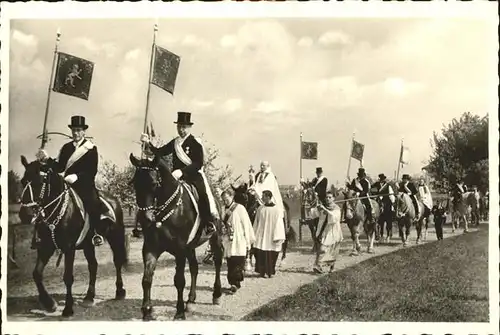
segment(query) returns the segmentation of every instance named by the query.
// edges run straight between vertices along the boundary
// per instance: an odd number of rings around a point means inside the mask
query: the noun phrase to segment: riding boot
[[[216,231],[215,222],[215,218],[212,214],[210,208],[208,198],[206,194],[202,194],[204,195],[200,195],[199,210],[200,208],[201,220],[202,224],[204,227],[204,231],[207,236],[211,235]]]
[[[104,239],[102,235],[98,233],[101,229],[100,224],[100,214],[101,213],[97,212],[95,213],[89,214],[89,218],[91,229],[92,230],[94,234],[92,238],[92,244],[95,246],[100,246],[104,243]]]

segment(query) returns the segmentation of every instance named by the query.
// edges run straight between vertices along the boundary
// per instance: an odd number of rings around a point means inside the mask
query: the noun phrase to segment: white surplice
[[[227,258],[235,256],[246,256],[247,251],[255,241],[255,236],[251,222],[246,210],[241,204],[234,204],[235,206],[228,218],[227,224],[231,226],[233,230],[233,238],[231,242],[228,235],[224,235],[222,239],[224,250],[224,257]]]
[[[341,210],[338,205],[334,205],[332,209],[325,208],[327,209],[321,211],[321,213],[317,231],[316,232],[316,237],[318,238],[320,233],[322,232],[320,243],[324,246],[330,246],[343,240],[343,236],[340,222],[341,216]]]
[[[284,207],[282,197],[280,193],[279,186],[276,177],[269,167],[265,172],[261,172],[261,174],[267,174],[266,176],[262,181],[258,177],[254,184],[253,187],[261,199],[262,197],[262,193],[264,190],[268,190],[272,192],[273,196],[273,201],[280,210],[283,217]]]
[[[266,251],[273,251],[280,252],[282,244],[285,240],[285,230],[282,217],[283,215],[278,206],[270,206],[262,205],[257,211],[254,225],[255,235],[255,239],[254,248]]]

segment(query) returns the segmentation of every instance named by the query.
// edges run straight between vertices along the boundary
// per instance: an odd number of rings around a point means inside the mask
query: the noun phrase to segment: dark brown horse
[[[178,293],[175,320],[184,320],[190,304],[195,304],[196,296],[196,286],[198,271],[198,263],[194,249],[207,241],[200,238],[201,231],[199,229],[191,242],[189,240],[191,231],[194,226],[197,215],[196,208],[188,192],[190,186],[175,180],[165,160],[157,156],[153,161],[136,159],[131,153],[130,160],[136,169],[132,182],[136,193],[136,201],[139,208],[138,218],[143,230],[143,253],[144,272],[142,281],[143,293],[142,314],[145,321],[154,319],[152,311],[151,292],[152,282],[157,261],[161,254],[166,251],[175,257],[176,268],[174,283]],[[221,223],[217,221],[217,232],[212,235],[209,241],[214,256],[215,272],[215,279],[213,295],[213,304],[219,304],[221,295],[221,284],[220,275],[223,253],[222,242],[220,237]],[[183,294],[186,283],[184,271],[187,258],[191,277],[191,285],[186,307],[183,298]]]
[[[357,197],[355,192],[351,190],[343,191],[344,197],[344,201],[343,208],[347,224],[350,230],[351,236],[353,243],[353,250],[352,255],[356,255],[361,249],[359,238],[361,227],[363,228],[368,240],[368,253],[373,253],[376,226],[380,215],[380,209],[378,203],[371,198],[370,201],[374,211],[374,215],[372,216],[372,220],[369,220],[367,216],[366,211],[360,199]]]
[[[91,241],[92,234],[87,233],[84,239],[77,245],[81,233],[85,226],[84,221],[72,192],[62,177],[48,166],[36,161],[29,163],[25,157],[21,155],[21,161],[25,169],[22,181],[24,188],[20,218],[24,224],[35,223],[40,240],[40,245],[37,251],[37,259],[33,273],[33,277],[39,293],[39,301],[45,310],[52,312],[56,310],[57,304],[47,291],[43,284],[43,270],[56,250],[60,251],[57,265],[64,254],[64,272],[63,279],[66,286],[66,296],[65,307],[61,315],[67,317],[72,316],[74,302],[72,294],[72,287],[74,279],[73,269],[76,250],[83,250],[88,263],[89,275],[89,286],[83,301],[84,306],[90,307],[94,303],[97,269],[98,265],[95,254],[95,248]],[[122,279],[122,267],[128,263],[128,241],[125,231],[122,208],[118,200],[106,193],[100,191],[100,196],[110,204],[114,213],[115,222],[107,220],[105,236],[112,250],[114,263],[116,270],[116,299],[124,299],[126,294]]]

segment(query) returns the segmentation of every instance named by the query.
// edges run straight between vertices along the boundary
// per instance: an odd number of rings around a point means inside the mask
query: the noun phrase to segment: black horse
[[[174,278],[174,283],[178,293],[175,320],[184,320],[190,304],[195,304],[196,296],[196,286],[198,271],[198,263],[194,249],[207,241],[200,238],[201,232],[200,228],[192,241],[188,243],[191,231],[194,226],[197,214],[196,209],[187,190],[192,187],[176,180],[172,175],[169,167],[163,158],[157,157],[152,161],[135,158],[131,153],[130,160],[136,169],[132,182],[136,195],[136,201],[139,208],[138,218],[143,230],[143,253],[144,272],[142,281],[143,293],[142,314],[145,321],[154,319],[152,312],[151,291],[152,281],[158,258],[165,251],[173,255],[176,263],[176,272]],[[221,295],[221,283],[220,276],[223,253],[222,241],[219,233],[221,229],[221,221],[216,224],[217,232],[210,237],[209,243],[214,254],[215,274],[215,279],[213,295],[213,304],[219,304]],[[183,298],[183,294],[186,283],[184,271],[187,258],[191,277],[191,285],[186,307]]]
[[[36,161],[29,163],[25,157],[21,155],[21,161],[26,170],[21,181],[24,187],[19,217],[24,224],[29,224],[34,220],[40,241],[40,245],[37,251],[37,259],[33,273],[33,277],[39,293],[39,301],[45,310],[52,312],[56,310],[57,304],[47,291],[43,284],[43,270],[56,250],[60,250],[57,265],[64,254],[64,272],[63,279],[67,289],[65,305],[62,315],[68,317],[73,315],[73,304],[72,287],[74,279],[73,274],[73,269],[76,250],[83,250],[88,263],[89,275],[89,285],[86,295],[83,300],[85,306],[89,307],[94,303],[97,269],[98,265],[95,254],[95,248],[91,240],[93,234],[88,234],[78,246],[76,245],[85,223],[80,213],[76,200],[64,179],[49,166]],[[104,192],[100,192],[100,196],[104,198],[111,206],[115,216],[116,222],[109,221],[104,236],[107,240],[112,250],[114,263],[116,270],[116,299],[124,299],[127,291],[123,288],[122,269],[128,262],[128,241],[125,231],[122,208],[118,200]]]
[[[253,226],[256,214],[260,204],[257,198],[256,194],[249,190],[248,186],[245,182],[237,187],[231,186],[235,193],[234,196],[234,201],[244,206],[248,213]],[[282,245],[282,255],[281,259],[282,261],[286,259],[286,255],[289,242],[295,243],[296,239],[296,234],[291,225],[290,214],[290,209],[288,204],[283,200],[284,212],[284,222],[286,237],[284,242]],[[253,248],[249,253],[248,258],[251,258],[254,253]]]

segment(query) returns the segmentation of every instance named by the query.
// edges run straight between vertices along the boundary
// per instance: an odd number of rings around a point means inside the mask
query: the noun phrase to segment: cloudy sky
[[[162,138],[170,138],[176,134],[174,122],[177,111],[191,111],[194,123],[193,132],[221,150],[221,163],[232,164],[236,174],[246,174],[250,164],[257,166],[260,160],[269,160],[281,184],[295,184],[299,177],[299,134],[303,132],[304,140],[319,142],[319,161],[303,161],[304,177],[312,176],[316,166],[322,166],[331,182],[345,180],[352,133],[356,131],[356,139],[365,145],[364,166],[371,175],[382,173],[392,176],[397,166],[401,137],[411,151],[411,162],[404,171],[417,174],[431,153],[429,138],[445,124],[467,111],[481,115],[497,113],[489,109],[497,94],[496,27],[483,21],[456,19],[328,19],[236,19],[160,20],[157,44],[179,55],[181,63],[174,96],[156,87],[151,88],[150,117]],[[90,128],[87,135],[94,137],[102,157],[125,167],[130,151],[139,154],[140,148],[135,142],[140,138],[144,116],[153,25],[153,20],[117,20],[11,20],[10,85],[10,127],[9,158],[10,168],[22,173],[19,157],[22,153],[32,160],[40,142],[36,138],[42,129],[56,31],[59,26],[62,32],[60,51],[93,61],[95,65],[89,101],[52,93],[48,125],[49,131],[69,132],[67,125],[72,114],[86,115]],[[46,148],[53,157],[66,139],[54,137]],[[353,177],[359,164],[354,160],[350,171]]]

